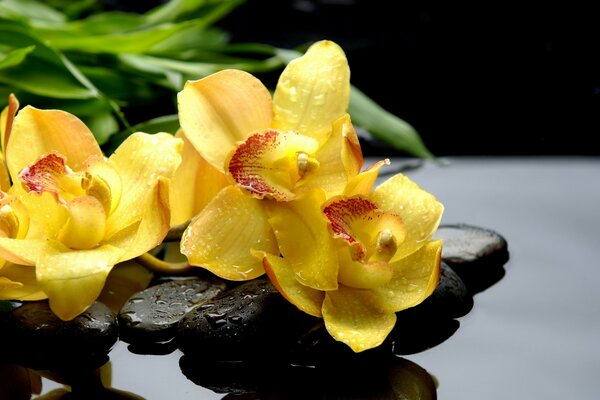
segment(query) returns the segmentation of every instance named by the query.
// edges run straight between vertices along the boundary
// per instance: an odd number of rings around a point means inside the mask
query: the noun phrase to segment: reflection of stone
[[[146,343],[155,343],[169,341],[174,337],[177,325],[182,318],[195,307],[212,299],[225,289],[225,284],[221,279],[205,277],[192,277],[165,282],[148,288],[131,296],[120,310],[118,317],[122,340],[135,344]]]
[[[500,280],[505,275],[504,265],[509,258],[509,254],[506,240],[499,234],[492,230],[466,224],[440,225],[435,237],[443,240],[442,258],[463,280],[472,294],[483,291]]]
[[[63,321],[54,315],[50,309],[47,301],[26,302],[20,307],[0,317],[0,340],[4,343],[11,343],[2,350],[5,356],[20,364],[38,369],[54,369],[71,368],[75,365],[79,368],[96,367],[105,363],[108,359],[107,354],[118,339],[118,327],[116,318],[112,311],[102,303],[96,302],[82,314],[70,321]]]
[[[332,358],[325,364],[310,368],[294,366],[267,358],[241,362],[214,362],[208,361],[199,356],[184,355],[180,360],[180,366],[185,376],[196,384],[220,393],[229,393],[224,399],[239,399],[241,395],[248,394],[248,398],[315,399],[361,399],[365,400],[376,399],[436,399],[436,383],[427,370],[408,360],[393,356],[389,354],[376,357],[366,357],[358,355],[352,359],[344,358],[340,359]]]

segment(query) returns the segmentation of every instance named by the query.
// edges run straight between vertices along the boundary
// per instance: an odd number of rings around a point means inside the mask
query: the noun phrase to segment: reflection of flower
[[[379,346],[393,327],[396,319],[395,312],[417,305],[434,291],[439,277],[441,242],[431,240],[441,218],[443,207],[433,196],[402,175],[396,175],[372,191],[379,169],[389,161],[381,161],[361,173],[362,155],[347,109],[350,89],[348,64],[342,50],[332,42],[322,41],[312,46],[304,56],[290,63],[281,76],[272,100],[264,86],[255,78],[243,72],[228,70],[188,84],[179,95],[180,117],[184,134],[203,160],[213,167],[212,176],[227,177],[229,184],[222,180],[221,189],[192,222],[184,234],[181,249],[192,265],[199,265],[224,278],[235,280],[252,279],[266,271],[281,293],[301,310],[324,319],[327,329],[334,338],[347,344],[356,352]]]
[[[15,223],[20,229],[17,234],[0,236],[0,256],[22,271],[35,265],[35,276],[38,285],[48,297],[53,311],[62,319],[72,319],[88,307],[98,296],[111,269],[116,263],[137,257],[161,243],[169,228],[169,180],[180,161],[181,141],[167,134],[151,135],[136,133],[127,138],[110,158],[106,159],[90,130],[73,115],[58,110],[40,110],[26,106],[14,118],[7,142],[5,157],[9,173],[14,182],[9,194],[25,208],[27,219],[16,216]],[[20,298],[8,293],[0,291],[0,298]],[[6,266],[0,272],[4,276]]]
[[[188,82],[179,96],[180,118],[184,134],[210,168],[210,176],[227,176],[230,186],[221,178],[221,189],[192,222],[182,238],[182,251],[192,264],[205,267],[221,277],[234,280],[251,279],[264,273],[262,263],[250,254],[250,249],[272,253],[277,251],[276,239],[268,220],[265,204],[272,208],[293,200],[303,192],[313,187],[322,187],[331,196],[343,193],[345,187],[358,173],[362,165],[362,156],[357,138],[346,110],[348,106],[350,86],[347,60],[342,50],[334,42],[322,41],[312,46],[305,55],[290,63],[282,73],[272,100],[268,91],[260,81],[245,72],[234,70],[226,70],[194,82]]]

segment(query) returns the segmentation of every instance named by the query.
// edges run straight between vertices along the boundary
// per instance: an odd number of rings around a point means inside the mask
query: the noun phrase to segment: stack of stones
[[[34,302],[0,302],[0,339],[9,344],[5,355],[9,361],[34,369],[55,370],[96,368],[108,361],[108,353],[118,340],[128,343],[130,352],[147,354],[167,354],[179,349],[183,354],[180,363],[183,373],[194,382],[221,392],[247,392],[261,386],[261,377],[274,378],[264,370],[281,371],[281,365],[312,369],[357,365],[387,365],[390,357],[403,360],[404,366],[409,362],[401,357],[419,352],[440,344],[456,332],[460,319],[473,308],[473,296],[497,282],[504,274],[504,265],[508,259],[507,241],[493,230],[470,225],[441,225],[436,236],[444,241],[440,281],[434,293],[420,305],[398,313],[396,327],[385,342],[377,348],[357,354],[330,337],[320,319],[302,313],[284,299],[265,277],[242,283],[225,282],[200,269],[193,275],[174,277],[163,276],[155,279],[150,287],[131,296],[116,315],[104,304],[97,302],[84,313],[70,322],[61,321],[51,312],[46,301]]]

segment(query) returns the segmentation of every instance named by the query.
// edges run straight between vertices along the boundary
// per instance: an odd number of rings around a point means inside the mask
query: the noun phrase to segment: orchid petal
[[[367,169],[354,177],[348,183],[343,194],[349,197],[356,195],[360,195],[369,196],[378,177],[379,172],[384,165],[390,165],[390,161],[386,159],[377,162],[368,167]]]
[[[81,176],[73,173],[67,166],[64,156],[52,152],[44,155],[37,160],[32,164],[27,166],[21,170],[18,176],[22,183],[25,190],[29,192],[39,193],[46,192],[52,193],[58,202],[65,196],[69,201],[72,197],[84,194],[81,184]]]
[[[86,310],[97,298],[101,292],[107,276],[120,257],[122,250],[110,245],[103,245],[90,250],[71,250],[56,242],[49,242],[40,255],[36,267],[36,276],[40,286],[48,296],[52,311],[60,318],[64,320],[70,320]]]
[[[36,193],[31,191],[27,193],[21,193],[20,198],[21,202],[26,209],[29,217],[29,227],[26,238],[31,239],[38,239],[55,238],[59,233],[69,218],[69,213],[65,204],[57,202],[56,196],[49,192]]]
[[[283,258],[270,254],[264,254],[262,257],[264,267],[271,281],[278,290],[287,300],[293,304],[300,310],[310,315],[317,317],[322,317],[321,308],[324,298],[324,292],[319,290],[313,289],[298,282],[295,274],[288,262]]]
[[[355,352],[359,352],[379,346],[395,326],[396,318],[395,313],[385,310],[382,306],[378,297],[374,296],[371,291],[348,288],[341,285],[337,291],[327,292],[323,304],[322,312],[326,328],[333,338],[346,344]]]
[[[382,211],[377,208],[377,204],[362,196],[356,196],[349,198],[342,196],[330,198],[323,206],[323,213],[329,222],[335,237],[342,238],[351,248],[353,260],[366,261],[372,259],[387,261],[395,254],[397,246],[405,240],[406,230],[400,217],[396,213]],[[387,236],[384,244],[381,239],[381,234]]]
[[[370,198],[378,204],[380,209],[394,212],[400,215],[407,229],[406,239],[398,248],[397,252],[390,262],[398,261],[416,251],[433,236],[441,220],[444,208],[442,204],[431,194],[422,189],[407,177],[401,174],[397,174],[377,187]]]
[[[45,245],[46,241],[43,239],[20,239],[4,238],[0,237],[0,258],[3,258],[8,261],[18,264],[31,266],[35,264],[38,257]]]
[[[67,207],[69,212],[69,218],[59,233],[58,239],[68,247],[74,249],[89,249],[98,245],[105,235],[106,227],[106,214],[102,205],[94,196],[80,196],[67,203]]]
[[[33,301],[46,299],[47,295],[42,290],[36,280],[35,268],[32,266],[26,266],[9,263],[0,268],[2,276],[0,276],[0,300],[12,300]]]
[[[12,130],[12,125],[16,114],[19,108],[19,102],[15,95],[11,93],[8,98],[8,103],[7,105],[0,114],[0,154],[6,151],[7,144]]]
[[[187,256],[190,264],[200,266],[223,278],[236,281],[252,279],[265,273],[261,262],[250,253],[252,249],[269,253],[277,252],[276,242],[261,201],[248,196],[235,186],[227,186],[217,194],[213,200],[205,207],[191,223],[184,233],[181,242],[181,252]]]
[[[266,196],[287,202],[295,197],[293,190],[296,184],[302,177],[303,172],[308,172],[311,168],[309,163],[305,165],[303,170],[300,166],[299,154],[305,155],[307,163],[311,156],[317,149],[318,145],[317,141],[307,136],[300,135],[293,132],[282,132],[274,130],[269,130],[252,135],[240,144],[232,154],[227,164],[227,168],[233,179],[242,187],[258,197]]]
[[[319,163],[319,167],[314,174],[309,175],[303,185],[308,186],[314,185],[322,187],[327,193],[328,197],[341,194],[348,182],[358,174],[362,166],[363,161],[359,142],[349,117],[348,114],[346,114],[333,123],[333,130],[327,141],[320,147],[315,156]]]
[[[13,94],[10,94],[8,100],[8,104],[0,114],[0,191],[8,192],[11,183],[9,175],[5,165],[5,159],[4,152],[6,149],[6,145],[12,129],[12,124],[17,111],[19,107],[19,102]]]
[[[440,265],[442,244],[441,240],[426,243],[416,252],[392,264],[393,271],[393,276],[389,283],[373,290],[381,300],[387,309],[396,312],[416,305],[420,303],[430,295],[436,289],[440,274]]]
[[[102,156],[102,152],[92,133],[81,120],[69,113],[57,110],[40,110],[27,105],[17,115],[14,120],[6,151],[8,168],[12,177],[16,177],[22,169],[35,163],[40,156],[50,153],[56,153],[65,157],[67,163],[73,170],[78,171],[88,157],[93,155]]]
[[[99,200],[103,206],[107,215],[110,215],[116,208],[120,201],[123,189],[119,172],[103,157],[91,157],[85,162],[84,169],[84,177],[82,181],[82,187],[88,195],[93,196]]]
[[[121,184],[124,189],[117,207],[109,217],[107,223],[107,237],[111,237],[115,233],[130,225],[141,218],[146,211],[145,207],[149,200],[149,196],[153,196],[156,183],[160,177],[171,178],[181,161],[182,141],[166,133],[159,133],[152,135],[139,132],[131,135],[119,146],[109,159],[109,163],[118,171],[121,178]]]
[[[290,62],[280,76],[273,98],[274,110],[273,128],[284,130],[292,130],[312,137],[323,143],[331,131],[331,123],[346,113],[349,104],[350,88],[350,72],[345,54],[337,44],[327,40],[314,43],[304,55]]]
[[[220,190],[229,183],[225,175],[210,164],[198,153],[186,137],[180,133],[175,136],[182,139],[184,143],[181,163],[175,172],[172,181],[172,189],[170,194],[171,214],[171,225],[177,225],[187,221],[201,211]]]
[[[361,289],[369,289],[387,284],[391,279],[393,275],[393,268],[388,263],[383,261],[363,262],[353,260],[351,256],[350,251],[346,248],[340,248],[338,254],[340,265],[338,279],[341,284],[349,287]]]
[[[320,189],[316,188],[305,193],[294,201],[286,202],[280,202],[270,201],[265,204],[269,218],[269,222],[273,228],[279,246],[279,250],[296,275],[296,279],[303,285],[319,290],[333,290],[337,288],[338,263],[335,243],[332,238],[325,219],[321,213],[320,208],[326,194]]]
[[[228,155],[237,142],[245,139],[254,132],[270,127],[272,120],[272,103],[269,91],[258,79],[247,73],[239,70],[223,70],[200,80],[187,82],[178,97],[180,123],[185,134],[202,157],[218,170],[224,172],[225,162]]]
[[[150,191],[150,195],[146,202],[142,205],[143,213],[140,217],[140,220],[124,229],[117,234],[107,239],[105,243],[120,248],[124,250],[120,257],[119,262],[129,260],[147,252],[160,244],[166,235],[170,227],[169,220],[169,199],[170,181],[164,178],[159,178]]]

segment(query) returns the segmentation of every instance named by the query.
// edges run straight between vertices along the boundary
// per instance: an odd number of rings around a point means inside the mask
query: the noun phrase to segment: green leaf
[[[46,45],[24,26],[13,22],[0,20],[0,46],[17,48],[34,47],[23,61],[17,67],[7,68],[0,70],[0,82],[35,94],[57,98],[82,98],[99,97],[100,93],[64,56]]]
[[[210,25],[227,14],[232,10],[242,4],[245,0],[171,0],[162,5],[146,13],[145,18],[149,24],[156,24],[193,19],[202,19],[205,26]]]
[[[6,18],[23,21],[32,26],[61,26],[66,22],[66,18],[64,14],[53,8],[39,1],[33,0],[0,0],[0,16]]]
[[[152,134],[161,132],[165,132],[173,134],[180,129],[178,114],[172,114],[154,118],[136,125],[110,137],[109,141],[102,146],[104,153],[108,155],[112,154],[117,147],[131,134],[134,132],[143,132]]]
[[[30,57],[25,62],[16,68],[4,69],[0,70],[0,82],[31,93],[43,96],[58,98],[71,98],[82,99],[89,98],[95,95],[83,86],[62,68],[54,64],[50,63],[38,58]]]
[[[83,117],[82,119],[92,132],[100,145],[104,144],[109,138],[112,135],[118,131],[119,127],[119,123],[113,115],[110,110],[105,110],[107,111],[92,114],[90,117]]]
[[[187,21],[182,23],[172,24],[165,24],[154,27],[141,30],[94,35],[86,35],[63,31],[51,31],[45,32],[45,39],[53,46],[62,50],[77,50],[92,53],[132,53],[136,54],[143,53],[149,50],[154,46],[178,32],[186,29],[196,23],[195,21]]]
[[[406,152],[414,156],[431,159],[435,158],[431,152],[425,146],[417,132],[411,125],[380,107],[380,106],[355,87],[352,87],[349,111],[352,119],[355,123],[368,131],[374,138],[390,145],[396,149]]]
[[[88,36],[95,35],[111,34],[115,33],[133,31],[133,30],[143,28],[145,24],[145,20],[142,15],[115,11],[92,14],[86,18],[70,22],[66,25],[64,30],[74,34],[80,34]]]
[[[35,49],[35,45],[31,45],[33,46],[29,46],[22,48],[16,49],[4,54],[0,51],[0,70],[5,68],[9,68],[18,65],[24,61],[27,55]]]
[[[209,49],[216,49],[220,50],[229,42],[229,35],[221,30],[213,28],[207,28],[202,25],[191,25],[188,29],[178,32],[158,43],[148,50],[148,54],[157,55],[166,55],[176,59],[188,59],[192,53]]]

